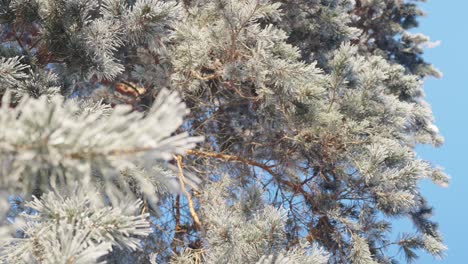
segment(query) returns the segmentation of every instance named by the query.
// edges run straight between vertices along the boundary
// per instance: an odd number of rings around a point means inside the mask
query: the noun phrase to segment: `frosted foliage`
[[[181,11],[176,1],[146,0],[137,0],[128,14],[129,18],[126,23],[126,30],[130,35],[130,39],[136,42],[142,40],[149,42],[158,34],[166,32],[165,26],[178,19]]]
[[[350,262],[354,264],[375,264],[379,263],[375,261],[372,258],[369,247],[365,239],[357,235],[352,235],[353,245],[351,249],[350,258]]]
[[[166,192],[179,192],[179,184],[159,165],[146,174],[121,171],[130,168],[137,171],[136,166],[155,166],[154,159],[163,161],[192,147],[200,138],[190,137],[185,134],[171,135],[181,124],[187,110],[176,94],[163,89],[152,107],[146,114],[131,111],[127,106],[118,106],[111,110],[107,107],[96,103],[67,100],[60,96],[34,98],[24,96],[15,108],[9,108],[11,93],[4,94],[0,114],[0,122],[2,127],[0,152],[2,156],[1,186],[3,192],[21,191],[26,195],[39,189],[46,190],[52,186],[56,191],[47,193],[22,206],[26,209],[16,220],[16,224],[23,234],[21,238],[11,238],[3,245],[0,255],[7,263],[95,263],[103,256],[112,251],[112,246],[137,250],[140,246],[140,239],[152,232],[147,214],[139,214],[142,204],[134,195],[143,195],[154,207],[159,196]],[[187,178],[194,187],[197,183],[197,178]],[[140,186],[138,194],[133,192],[135,186]],[[8,207],[2,206],[2,214]],[[72,187],[78,182],[81,187]],[[92,185],[99,186],[96,190]]]
[[[437,256],[441,259],[444,255],[444,253],[447,249],[447,245],[446,247],[439,239],[435,238],[432,236],[425,235],[422,237],[423,243],[423,247],[429,252],[433,255]]]
[[[180,194],[181,190],[178,178],[175,171],[176,169],[161,163],[155,163],[151,168],[146,168],[142,166],[126,169],[121,172],[122,176],[126,178],[126,182],[133,186],[139,197],[143,197],[148,201],[150,206],[157,204],[159,198],[168,194],[176,193]],[[197,177],[189,174],[185,175],[185,182],[194,188],[197,188],[200,182]]]
[[[283,107],[290,111],[294,111],[292,104],[284,105],[280,98],[284,96],[290,96],[306,103],[310,96],[318,94],[323,91],[317,86],[320,70],[313,64],[307,64],[297,61],[300,52],[294,47],[286,43],[287,33],[269,23],[262,27],[260,21],[274,22],[278,20],[280,15],[279,4],[267,1],[245,0],[242,1],[208,1],[204,4],[190,10],[186,21],[179,24],[173,35],[174,40],[180,42],[172,51],[173,63],[176,73],[172,77],[173,83],[189,92],[202,89],[204,81],[215,79],[220,81],[244,97],[254,97],[237,84],[243,82],[256,88],[257,99],[261,99],[264,107],[272,106],[276,104],[278,108]],[[215,54],[214,58],[207,54]],[[205,75],[204,72],[213,72]]]
[[[154,106],[145,116],[141,113],[135,112],[130,112],[128,107],[123,106],[115,107],[110,115],[104,115],[105,111],[84,112],[80,115],[75,114],[81,111],[75,101],[63,102],[63,98],[57,96],[48,101],[44,96],[38,99],[24,98],[16,108],[8,108],[8,96],[5,96],[0,111],[0,125],[5,128],[0,131],[2,160],[9,162],[3,168],[1,180],[3,188],[16,189],[31,192],[39,182],[40,187],[50,181],[54,184],[65,180],[73,182],[78,179],[86,182],[94,180],[90,177],[91,165],[105,173],[107,170],[116,171],[133,165],[136,158],[144,160],[155,159],[170,159],[174,155],[192,147],[200,138],[192,138],[185,134],[171,136],[172,132],[182,124],[182,117],[188,112],[176,94],[162,91]],[[29,180],[30,175],[39,175],[35,181]],[[56,170],[61,167],[67,170]]]
[[[110,20],[100,19],[92,22],[85,31],[85,42],[87,47],[87,51],[92,58],[93,66],[91,66],[88,72],[88,78],[96,77],[99,79],[113,79],[124,70],[123,65],[119,64],[113,57],[113,53],[124,43],[119,35],[119,25]]]
[[[0,237],[11,237],[0,249],[2,260],[7,263],[219,263],[393,263],[402,260],[415,261],[419,249],[442,258],[446,249],[437,224],[430,219],[433,209],[420,192],[419,183],[427,178],[441,187],[448,186],[450,179],[441,168],[419,157],[414,148],[420,144],[440,145],[444,142],[424,95],[423,84],[427,76],[440,77],[441,73],[423,58],[424,49],[438,45],[428,37],[413,31],[423,13],[418,5],[422,0],[6,0],[0,0],[0,214],[4,223],[0,228]],[[393,235],[392,220],[402,218],[413,222],[411,234]],[[389,254],[400,249],[401,255]]]
[[[311,254],[307,253],[309,249],[305,247],[303,248],[300,247],[295,249],[288,251],[284,253],[282,252],[272,255],[265,255],[261,257],[257,264],[300,264],[304,263],[315,264],[324,264],[328,263],[328,256],[326,252],[322,249],[317,247],[311,249]]]
[[[52,72],[48,71],[30,71],[27,79],[17,85],[13,91],[16,93],[16,97],[20,98],[23,95],[28,95],[32,97],[37,98],[44,95],[50,97],[54,95],[60,94],[60,82],[58,76]]]
[[[29,65],[21,64],[21,57],[13,57],[11,58],[0,58],[0,91],[4,91],[8,89],[12,90],[18,98],[25,94],[36,98],[42,95],[51,96],[60,92],[60,85],[58,76],[52,72],[45,70],[32,71]]]
[[[112,245],[129,248],[135,250],[139,245],[139,238],[146,236],[151,232],[147,216],[138,214],[139,202],[128,203],[123,209],[108,207],[101,201],[98,193],[94,193],[91,189],[76,189],[72,192],[66,194],[69,198],[53,193],[48,193],[40,200],[36,198],[25,205],[38,213],[36,214],[23,214],[25,225],[21,228],[24,233],[23,238],[14,238],[8,239],[1,253],[0,259],[4,260],[8,263],[70,263],[91,263],[96,262],[98,258],[109,253]]]
[[[27,65],[21,64],[19,57],[14,57],[12,58],[1,58],[0,61],[0,88],[4,89],[14,87],[19,80],[27,78],[26,74],[21,71],[30,67]]]
[[[328,258],[326,253],[320,248],[314,246],[312,247],[306,243],[287,251],[283,247],[286,242],[285,223],[285,211],[264,204],[256,188],[249,189],[244,193],[239,194],[242,202],[237,202],[229,206],[224,199],[233,198],[228,194],[233,190],[228,188],[233,185],[229,180],[225,179],[220,182],[206,187],[202,199],[204,203],[202,211],[207,228],[206,241],[208,250],[204,254],[206,263],[239,263],[243,262],[254,263],[327,263]]]

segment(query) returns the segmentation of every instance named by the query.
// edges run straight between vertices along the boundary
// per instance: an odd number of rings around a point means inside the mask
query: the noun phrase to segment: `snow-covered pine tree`
[[[419,192],[418,181],[428,179],[442,186],[448,185],[448,178],[441,169],[419,158],[414,151],[415,144],[441,145],[442,141],[421,88],[425,77],[441,75],[422,58],[422,49],[430,40],[425,36],[408,32],[423,14],[416,1],[404,0],[183,0],[0,0],[0,195],[0,215],[2,219],[0,260],[5,263],[332,263],[394,263],[402,258],[390,253],[398,246],[409,263],[416,258],[420,249],[440,258],[446,250],[436,224],[430,220],[432,209]],[[407,234],[394,235],[391,219],[409,219],[415,228]]]

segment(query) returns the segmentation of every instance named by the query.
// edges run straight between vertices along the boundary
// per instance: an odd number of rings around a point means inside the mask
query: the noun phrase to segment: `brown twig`
[[[201,225],[200,221],[196,212],[193,205],[193,201],[189,192],[186,190],[185,185],[183,172],[182,163],[182,157],[180,156],[174,156],[175,159],[177,163],[177,166],[179,170],[178,178],[181,185],[181,188],[185,195],[187,199],[189,208],[190,214],[195,224],[196,229],[200,229]]]
[[[289,181],[282,179],[279,174],[270,169],[275,166],[269,166],[256,161],[243,158],[236,156],[219,153],[208,152],[195,150],[189,150],[185,152],[190,155],[200,156],[212,158],[219,159],[227,161],[233,161],[242,163],[260,168],[268,173],[273,176],[277,182],[287,186],[292,189],[293,193],[301,193],[306,198],[310,195],[304,190],[300,184],[299,185]]]
[[[246,159],[236,156],[219,153],[208,152],[195,150],[189,150],[185,152],[190,155],[201,156],[213,158],[220,159],[228,161],[235,161],[250,165],[261,168],[267,172],[272,175],[276,175],[275,174],[270,168],[274,166],[268,166],[264,164],[251,160]]]
[[[215,79],[219,77],[221,75],[217,74],[211,74],[203,76],[202,76],[196,72],[195,71],[191,71],[191,75],[197,79],[204,81],[207,81]]]

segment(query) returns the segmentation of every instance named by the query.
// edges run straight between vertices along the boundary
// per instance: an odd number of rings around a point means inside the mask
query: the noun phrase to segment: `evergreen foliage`
[[[0,262],[5,263],[311,263],[396,263],[403,260],[413,262],[421,249],[437,257],[443,257],[445,249],[436,223],[430,220],[432,209],[418,189],[419,180],[428,179],[443,187],[450,181],[443,170],[418,157],[414,150],[417,144],[441,145],[443,141],[436,126],[429,105],[424,101],[423,82],[426,77],[439,77],[440,73],[422,58],[423,47],[431,44],[428,37],[407,31],[418,25],[417,18],[423,14],[414,0],[100,0],[0,0],[0,209],[1,225]],[[415,228],[395,238],[391,221],[396,218],[409,219]],[[404,257],[390,254],[397,246]]]

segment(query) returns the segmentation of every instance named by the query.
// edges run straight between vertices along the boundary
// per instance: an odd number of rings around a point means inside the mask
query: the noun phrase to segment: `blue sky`
[[[430,79],[425,82],[425,89],[427,100],[432,106],[437,125],[445,138],[445,143],[441,148],[423,147],[418,147],[418,152],[421,157],[430,161],[434,164],[441,165],[452,178],[451,185],[446,189],[424,182],[421,185],[423,193],[435,208],[434,219],[438,221],[443,234],[445,243],[449,248],[447,257],[442,260],[436,260],[427,255],[422,255],[416,263],[428,264],[437,263],[462,264],[468,263],[468,179],[466,175],[468,163],[468,132],[468,86],[468,16],[466,12],[468,8],[468,0],[453,0],[449,1],[437,0],[431,0],[419,6],[428,14],[425,18],[420,19],[420,26],[416,31],[430,36],[432,41],[441,40],[441,46],[426,50],[424,57],[428,61],[434,64],[444,75],[442,79]]]

